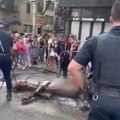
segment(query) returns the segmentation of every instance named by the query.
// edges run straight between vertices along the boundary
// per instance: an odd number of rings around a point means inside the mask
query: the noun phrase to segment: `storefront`
[[[103,18],[95,18],[97,19],[89,18],[80,18],[82,19],[78,18],[73,18],[72,22],[71,23],[71,28],[70,33],[71,33],[77,36],[78,40],[80,40],[82,43],[86,38],[87,37],[96,36],[96,35],[109,31],[112,26],[110,23]]]
[[[71,15],[68,17],[66,17],[66,24],[65,33],[69,35],[71,33],[77,36],[78,39],[82,42],[84,41],[86,37],[91,36],[95,36],[104,32],[107,32],[111,27],[111,23],[110,25],[109,19],[111,8],[111,7],[115,0],[82,0],[69,0],[69,3],[68,0],[60,0],[60,7],[62,7],[67,8],[72,10]]]

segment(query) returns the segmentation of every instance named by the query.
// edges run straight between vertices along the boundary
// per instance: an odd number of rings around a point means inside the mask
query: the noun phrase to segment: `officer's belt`
[[[11,54],[7,53],[0,53],[0,56],[3,56],[1,55],[5,56],[9,56]]]
[[[98,93],[98,94],[103,95],[116,97],[120,97],[120,89],[112,88],[99,88]]]

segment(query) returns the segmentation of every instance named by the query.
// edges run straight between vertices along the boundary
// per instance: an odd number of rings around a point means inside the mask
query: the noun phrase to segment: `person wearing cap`
[[[13,44],[12,55],[12,59],[13,59],[15,63],[13,63],[16,67],[18,64],[19,55],[18,52],[20,37],[20,34],[19,33],[15,33],[14,39],[13,40]]]
[[[11,101],[12,97],[12,84],[10,75],[11,73],[11,68],[12,62],[10,57],[11,51],[13,45],[13,41],[11,36],[4,30],[5,28],[5,24],[1,22],[0,23],[0,69],[2,70],[4,78],[6,82],[7,93],[6,97],[7,101]]]

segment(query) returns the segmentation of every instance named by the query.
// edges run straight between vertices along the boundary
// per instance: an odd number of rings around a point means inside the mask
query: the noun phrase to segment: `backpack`
[[[39,41],[40,46],[44,46],[45,44],[44,38],[40,38]]]

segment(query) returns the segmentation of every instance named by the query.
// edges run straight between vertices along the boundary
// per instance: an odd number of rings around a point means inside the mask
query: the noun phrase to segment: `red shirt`
[[[70,51],[71,45],[71,43],[69,39],[67,41],[67,46]]]
[[[19,52],[19,54],[26,54],[27,48],[25,47],[27,46],[23,44],[19,44],[18,50]]]

